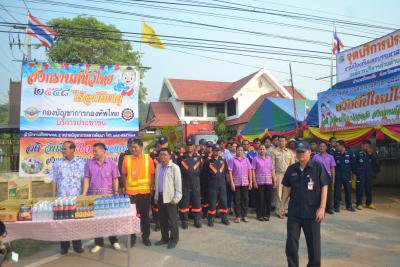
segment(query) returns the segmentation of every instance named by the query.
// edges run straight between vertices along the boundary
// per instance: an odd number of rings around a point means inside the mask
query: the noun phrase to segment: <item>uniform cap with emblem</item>
[[[202,138],[202,139],[199,140],[199,145],[206,145],[206,140]]]
[[[192,138],[188,138],[186,141],[186,145],[190,146],[188,145],[194,145],[194,140]]]
[[[215,144],[211,147],[213,147],[213,150],[221,150],[221,148],[219,144]]]
[[[213,147],[213,142],[211,141],[207,141],[206,144],[207,147]]]
[[[310,146],[308,142],[306,141],[297,141],[296,144],[296,151],[299,152],[305,152],[309,150],[310,148]]]
[[[160,138],[159,136],[157,143],[162,145],[167,143],[168,142],[166,137],[162,136]]]

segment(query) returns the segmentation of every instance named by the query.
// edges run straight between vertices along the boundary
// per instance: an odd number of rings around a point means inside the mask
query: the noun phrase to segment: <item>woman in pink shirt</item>
[[[274,166],[271,157],[267,153],[267,148],[262,144],[259,150],[259,155],[252,160],[253,180],[253,187],[256,188],[256,213],[258,221],[269,221],[271,206],[272,191],[275,186],[276,181]]]
[[[250,162],[247,157],[244,157],[244,151],[243,147],[239,145],[236,150],[236,156],[229,160],[228,164],[229,176],[230,185],[233,192],[236,219],[235,222],[240,223],[242,217],[244,222],[248,222],[247,211],[249,199],[249,191],[252,187],[252,168]]]

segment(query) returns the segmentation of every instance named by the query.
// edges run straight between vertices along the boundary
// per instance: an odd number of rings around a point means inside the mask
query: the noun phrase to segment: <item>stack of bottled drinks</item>
[[[33,205],[31,211],[32,209],[32,221],[42,221],[53,220],[53,202],[51,201],[40,201]]]
[[[75,219],[76,205],[76,197],[65,197],[61,198],[57,198],[53,203],[53,218],[54,220]]]
[[[131,206],[129,196],[125,195],[113,195],[115,196],[111,196],[103,197],[95,199],[94,204],[94,209],[96,218],[97,217],[101,217],[116,216],[128,214],[130,212],[130,208]]]

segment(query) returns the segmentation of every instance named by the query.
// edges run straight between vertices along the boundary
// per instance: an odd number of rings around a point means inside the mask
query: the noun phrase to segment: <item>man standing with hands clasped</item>
[[[307,245],[309,262],[307,266],[321,266],[321,249],[320,222],[324,219],[328,188],[330,180],[328,175],[324,167],[321,163],[311,160],[310,157],[311,152],[308,142],[299,140],[296,144],[296,155],[298,162],[289,166],[282,181],[283,188],[282,203],[279,212],[280,216],[284,218],[285,210],[285,205],[290,195],[288,212],[286,254],[289,267],[299,266],[298,248],[301,228],[303,229]]]

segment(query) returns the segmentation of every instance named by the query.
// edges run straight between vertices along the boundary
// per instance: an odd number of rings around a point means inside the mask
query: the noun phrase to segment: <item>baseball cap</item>
[[[219,144],[215,144],[212,146],[213,150],[221,150],[221,146]]]
[[[211,141],[207,141],[206,144],[207,147],[213,147],[213,142]]]
[[[297,141],[296,143],[296,147],[295,147],[297,152],[305,152],[310,149],[310,144],[306,141]]]
[[[167,143],[168,142],[166,137],[162,136],[160,138],[159,136],[157,143],[162,145]]]
[[[186,145],[194,145],[194,140],[192,138],[188,138],[186,141]]]
[[[202,138],[202,139],[199,140],[199,145],[205,145],[206,144],[206,140]]]

